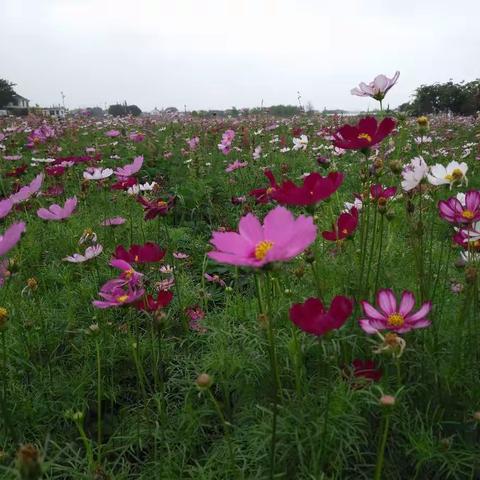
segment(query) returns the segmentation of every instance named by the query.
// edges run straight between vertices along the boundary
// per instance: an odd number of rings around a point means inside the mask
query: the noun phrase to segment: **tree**
[[[140,108],[136,105],[127,105],[126,102],[123,104],[115,104],[110,106],[108,110],[108,114],[115,116],[123,116],[128,115],[139,116],[142,112]]]
[[[4,107],[14,100],[16,93],[12,87],[16,85],[5,79],[0,79],[0,108]]]

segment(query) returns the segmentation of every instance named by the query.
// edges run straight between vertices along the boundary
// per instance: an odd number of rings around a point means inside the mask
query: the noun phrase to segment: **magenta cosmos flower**
[[[304,304],[294,304],[290,309],[289,314],[291,321],[304,331],[313,335],[319,336],[324,335],[332,330],[341,328],[351,314],[353,309],[353,303],[349,298],[342,296],[336,296],[332,301],[329,310],[325,309],[323,303],[317,298],[309,298]]]
[[[3,235],[0,235],[0,256],[2,256],[9,252],[18,242],[20,240],[21,234],[25,231],[26,227],[24,222],[20,222],[13,224],[7,229]]]
[[[384,118],[379,124],[374,117],[369,116],[359,120],[358,124],[354,126],[347,124],[338,129],[333,136],[333,142],[335,147],[343,149],[364,150],[379,143],[393,131],[396,125],[395,121],[390,117]]]
[[[480,191],[472,191],[465,193],[465,198],[463,204],[457,197],[452,197],[445,201],[443,200],[439,201],[438,205],[440,216],[444,219],[451,223],[470,223],[480,221]]]
[[[67,199],[63,207],[56,204],[51,205],[48,209],[44,208],[40,208],[37,212],[37,216],[42,219],[50,221],[58,221],[66,219],[70,217],[73,213],[77,205],[77,199],[74,195],[74,197]]]
[[[426,318],[431,309],[431,302],[425,302],[416,313],[412,313],[415,303],[415,298],[412,292],[403,291],[400,303],[397,307],[397,301],[391,289],[382,289],[377,292],[377,303],[381,310],[379,311],[366,301],[362,301],[361,304],[365,318],[360,320],[360,326],[366,333],[371,334],[377,333],[380,330],[390,330],[399,333],[404,333],[413,329],[424,328],[429,326],[432,323]]]
[[[139,156],[134,158],[133,163],[125,165],[124,167],[120,167],[115,170],[114,172],[117,176],[122,178],[125,177],[129,177],[133,175],[138,172],[141,168],[143,164],[144,158],[143,156]]]
[[[239,233],[233,232],[214,232],[210,242],[217,250],[208,253],[209,257],[221,263],[251,267],[261,267],[270,262],[290,260],[302,252],[316,240],[316,229],[312,217],[299,216],[296,220],[290,211],[282,207],[278,206],[267,214],[262,225],[256,216],[249,214],[241,218],[239,225]]]

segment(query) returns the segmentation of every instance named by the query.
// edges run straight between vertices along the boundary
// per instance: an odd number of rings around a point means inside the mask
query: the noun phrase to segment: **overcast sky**
[[[379,72],[391,77],[397,69],[401,72],[399,82],[387,96],[391,107],[407,101],[418,85],[432,82],[471,80],[480,77],[480,0],[121,0],[0,0],[0,76],[15,82],[18,93],[43,106],[61,103],[61,90],[66,94],[65,103],[68,107],[104,106],[119,101],[138,104],[143,110],[172,106],[199,109],[259,106],[263,99],[264,105],[297,103],[297,90],[301,93],[303,104],[310,100],[317,109],[330,108],[365,109],[377,102],[350,95],[350,90],[361,81],[370,82]]]

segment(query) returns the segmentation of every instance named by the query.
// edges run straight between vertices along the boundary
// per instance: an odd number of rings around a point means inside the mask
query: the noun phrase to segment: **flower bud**
[[[40,453],[34,445],[30,444],[25,444],[20,447],[16,455],[16,467],[22,480],[36,480],[40,478],[42,474],[41,460]]]
[[[393,174],[399,174],[402,172],[403,166],[402,162],[399,160],[393,160],[389,163],[389,167]]]
[[[395,218],[395,214],[393,210],[389,209],[386,212],[385,217],[389,222]]]
[[[382,395],[379,400],[380,405],[387,407],[392,407],[395,405],[396,401],[395,397],[391,395]]]
[[[197,377],[196,382],[197,387],[202,391],[209,389],[212,385],[213,384],[213,380],[211,376],[206,373],[202,373]]]
[[[474,284],[477,278],[477,269],[473,266],[467,266],[465,270],[465,278],[466,282],[470,284]]]
[[[8,312],[6,308],[2,307],[0,307],[0,331],[3,331],[7,326]]]
[[[417,122],[418,126],[423,127],[428,127],[429,123],[428,117],[426,116],[420,116],[417,118]]]

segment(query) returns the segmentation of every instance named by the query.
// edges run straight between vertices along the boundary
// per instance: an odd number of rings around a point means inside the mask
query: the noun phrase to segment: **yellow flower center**
[[[258,243],[255,248],[254,254],[256,259],[260,261],[264,259],[267,254],[272,248],[274,244],[274,242],[264,240]]]
[[[6,308],[2,307],[0,307],[0,322],[8,317],[8,312]]]
[[[275,188],[271,187],[270,187],[266,189],[266,194],[270,194],[274,192],[275,190]]]
[[[133,269],[129,269],[124,271],[124,275],[126,279],[130,279],[133,275],[134,274],[134,270]]]
[[[399,327],[403,326],[403,325],[405,321],[404,316],[398,313],[394,313],[390,315],[389,316],[387,321],[390,326]]]
[[[372,140],[372,138],[369,134],[365,133],[360,133],[362,134],[359,134],[357,138],[360,139],[365,139],[369,142],[373,141]]]
[[[90,228],[86,228],[84,231],[84,235],[91,235],[93,234],[93,230]]]
[[[167,202],[163,201],[164,200],[160,200],[157,202],[157,206],[161,208],[167,206]]]
[[[464,176],[462,171],[458,168],[455,168],[452,172],[452,173],[445,176],[445,179],[449,181],[454,181],[461,180],[463,177]]]
[[[139,256],[137,255],[135,255],[134,260],[136,262],[140,261],[139,260]]]
[[[122,303],[123,303],[128,299],[128,295],[122,295],[116,298],[117,302]]]
[[[470,220],[474,218],[475,214],[470,210],[463,210],[462,215],[463,218]]]

